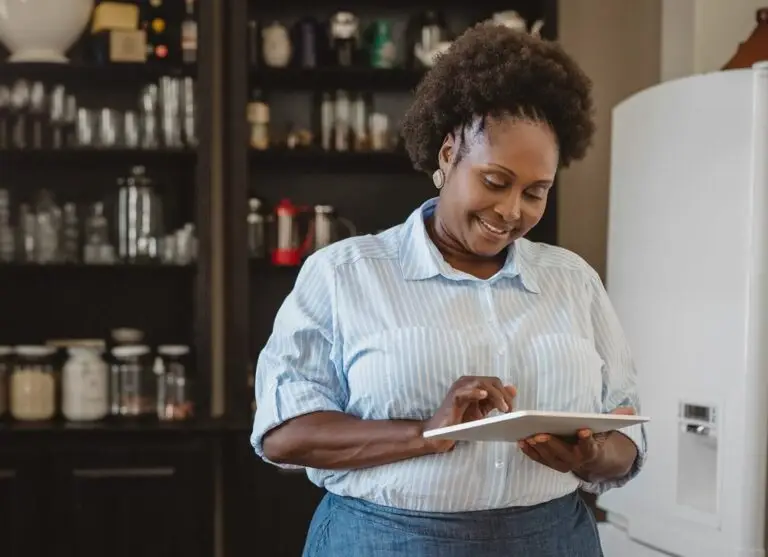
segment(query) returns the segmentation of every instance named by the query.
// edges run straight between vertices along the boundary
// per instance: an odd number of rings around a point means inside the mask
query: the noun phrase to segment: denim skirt
[[[432,513],[402,510],[374,504],[357,499],[327,494],[318,506],[310,526],[302,557],[596,557],[603,557],[595,520],[591,512],[578,494],[574,493],[536,506],[461,513]]]

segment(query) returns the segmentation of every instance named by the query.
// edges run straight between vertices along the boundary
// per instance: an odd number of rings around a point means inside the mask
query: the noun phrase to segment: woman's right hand
[[[515,386],[505,386],[497,377],[462,376],[452,385],[442,404],[435,414],[430,419],[425,421],[423,429],[428,430],[467,422],[482,418],[495,409],[505,413],[513,410],[513,400],[516,394]],[[434,440],[426,439],[430,452],[440,453],[452,450],[456,442],[451,440],[439,439]]]

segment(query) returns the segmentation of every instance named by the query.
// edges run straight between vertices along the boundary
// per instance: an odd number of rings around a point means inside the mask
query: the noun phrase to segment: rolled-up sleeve
[[[603,371],[602,412],[609,413],[621,407],[632,407],[640,415],[641,407],[637,391],[636,380],[637,372],[621,325],[600,278],[595,275],[592,279],[593,297],[591,307],[591,316],[597,350],[604,361]],[[581,487],[584,491],[599,494],[626,484],[640,472],[647,456],[647,444],[645,426],[636,424],[620,431],[637,446],[637,456],[629,473],[623,477],[613,480],[594,483],[584,482]]]
[[[272,429],[295,417],[319,411],[343,411],[348,397],[346,383],[334,359],[336,342],[335,295],[334,268],[323,252],[318,252],[307,259],[299,273],[294,287],[278,311],[272,332],[258,359],[255,374],[256,409],[251,437],[251,443],[257,455],[268,463],[263,450],[263,437]]]

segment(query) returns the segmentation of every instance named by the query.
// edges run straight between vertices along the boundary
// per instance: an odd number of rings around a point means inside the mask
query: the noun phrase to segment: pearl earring
[[[441,169],[437,169],[432,176],[433,182],[436,188],[439,190],[444,186],[445,182],[445,173]]]

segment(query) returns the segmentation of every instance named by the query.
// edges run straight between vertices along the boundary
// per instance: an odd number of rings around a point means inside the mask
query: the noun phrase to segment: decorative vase
[[[11,51],[10,62],[36,62],[67,63],[66,52],[77,40],[84,31],[93,11],[94,0],[0,0],[0,41]]]
[[[756,11],[756,26],[750,36],[738,46],[735,53],[722,69],[725,70],[751,68],[753,64],[763,61],[768,60],[768,8],[761,8]]]
[[[285,67],[289,64],[292,53],[292,46],[287,28],[278,22],[274,22],[262,30],[263,46],[262,50],[265,63],[268,67],[281,68]]]

